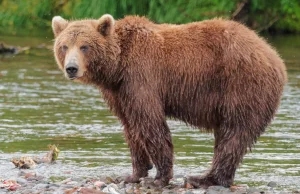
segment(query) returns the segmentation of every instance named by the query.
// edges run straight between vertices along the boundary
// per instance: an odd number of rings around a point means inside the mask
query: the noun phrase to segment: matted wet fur
[[[68,78],[84,83],[93,85],[99,88],[113,113],[118,116],[124,126],[125,136],[131,152],[133,172],[131,176],[126,178],[126,182],[139,182],[140,178],[148,175],[149,166],[152,161],[157,170],[154,184],[159,187],[166,186],[173,175],[173,146],[170,131],[166,121],[167,117],[178,119],[194,127],[201,128],[214,133],[215,138],[214,155],[210,171],[205,175],[197,177],[189,177],[187,181],[196,187],[207,187],[211,185],[229,186],[233,183],[235,172],[243,157],[270,123],[279,105],[284,85],[287,80],[285,65],[274,49],[255,33],[237,22],[220,19],[216,19],[180,25],[163,24],[159,25],[154,23],[143,17],[131,16],[115,21],[112,16],[106,14],[98,20],[67,21],[58,16],[53,18],[52,25],[55,36],[54,52],[58,65]]]

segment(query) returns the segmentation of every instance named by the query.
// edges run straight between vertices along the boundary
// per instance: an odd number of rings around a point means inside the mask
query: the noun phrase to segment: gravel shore
[[[33,172],[35,171],[20,170],[17,177],[11,180],[0,180],[0,194],[5,193],[35,194],[41,193],[46,194],[71,194],[75,193],[92,194],[101,194],[105,193],[120,194],[160,193],[167,194],[179,193],[186,194],[241,194],[245,193],[254,194],[269,194],[278,193],[282,194],[295,193],[300,193],[297,191],[288,192],[276,191],[277,183],[273,182],[268,183],[266,186],[258,188],[253,188],[246,185],[238,185],[227,188],[216,186],[209,187],[207,190],[203,189],[194,189],[188,185],[184,185],[184,177],[180,177],[172,179],[167,187],[160,189],[147,188],[147,182],[152,181],[151,178],[144,178],[140,184],[124,184],[121,177],[107,177],[91,179],[79,178],[69,178],[59,181],[52,181],[40,174]]]

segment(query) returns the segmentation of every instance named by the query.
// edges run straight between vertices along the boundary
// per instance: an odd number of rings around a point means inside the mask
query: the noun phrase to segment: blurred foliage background
[[[211,18],[220,17],[237,20],[260,32],[277,33],[300,33],[300,0],[0,0],[0,28],[16,28],[35,29],[37,28],[50,30],[52,16],[60,15],[68,19],[97,18],[106,13],[113,15],[117,19],[133,14],[146,16],[158,23],[184,23],[203,20]]]

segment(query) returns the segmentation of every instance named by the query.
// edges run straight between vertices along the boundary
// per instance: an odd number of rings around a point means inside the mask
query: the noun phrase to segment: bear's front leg
[[[127,119],[126,115],[123,110],[122,105],[123,100],[120,100],[120,96],[116,93],[115,93],[110,90],[103,87],[104,88],[99,88],[102,93],[104,98],[108,103],[111,109],[119,118],[124,126],[124,134],[127,142],[129,146],[132,160],[132,165],[133,171],[132,175],[125,178],[125,183],[136,183],[140,182],[140,178],[149,176],[148,175],[148,170],[152,169],[153,165],[152,164],[149,156],[146,150],[142,141],[135,141],[137,140],[136,135],[137,134],[134,128],[135,127],[131,128]]]
[[[149,165],[150,163],[149,156],[156,167],[157,173],[155,177],[154,183],[148,182],[146,186],[152,187],[156,187],[161,188],[168,185],[169,181],[173,176],[173,145],[171,141],[171,135],[167,126],[165,122],[161,127],[157,127],[160,125],[156,125],[155,128],[148,128],[145,126],[138,129],[137,135],[131,139],[128,143],[131,151],[133,171],[133,174],[124,181],[129,182],[139,182],[140,177],[145,177],[148,175]]]
[[[125,183],[136,183],[140,182],[140,178],[149,176],[148,175],[148,170],[152,169],[153,166],[151,162],[146,149],[141,141],[135,141],[134,137],[135,136],[131,134],[133,131],[125,125],[124,129],[126,140],[129,146],[132,160],[132,165],[133,171],[132,175],[125,178]]]
[[[144,141],[145,144],[149,154],[153,162],[156,167],[157,172],[155,177],[154,186],[156,187],[160,187],[160,188],[165,186],[168,185],[169,181],[173,176],[173,146],[169,129],[165,121],[163,122],[162,122],[160,128],[158,123],[155,127],[157,128],[151,128],[149,129],[149,133],[146,133]]]
[[[168,184],[173,175],[173,146],[170,131],[166,122],[162,104],[158,94],[150,88],[146,88],[135,83],[132,84],[130,88],[124,86],[124,91],[120,90],[120,100],[124,115],[128,125],[126,127],[129,135],[128,142],[131,151],[132,157],[133,172],[132,179],[136,179],[140,176],[146,176],[146,169],[149,164],[149,160],[146,157],[145,151],[155,166],[157,171],[153,185],[155,187],[163,187]],[[132,86],[136,84],[136,86]]]
[[[171,141],[171,136],[168,128],[159,128],[155,129],[151,128],[142,128],[142,126],[139,130],[138,135],[131,137],[128,142],[130,149],[132,161],[133,174],[125,179],[125,182],[139,182],[140,177],[145,177],[148,175],[148,171],[151,164],[149,156],[156,167],[156,174],[155,179],[153,183],[148,182],[146,186],[152,187],[156,187],[161,188],[168,185],[169,181],[173,176],[173,145]]]

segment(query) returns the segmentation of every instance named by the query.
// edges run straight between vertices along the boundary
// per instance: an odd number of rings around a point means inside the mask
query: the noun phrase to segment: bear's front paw
[[[154,179],[149,177],[147,177],[139,179],[141,180],[141,184],[143,187],[153,189],[162,188],[168,185],[169,181],[169,179],[161,179],[163,178],[158,179]]]
[[[125,177],[124,182],[127,183],[139,183],[140,182],[140,178],[142,177],[136,175],[133,175]]]
[[[189,177],[185,177],[185,184],[187,183],[191,184],[194,188],[200,188],[207,189],[209,186],[218,185],[214,179],[210,177],[202,176],[187,176]]]
[[[159,179],[155,179],[154,184],[155,184],[157,188],[162,188],[168,185],[169,184],[169,180],[171,179],[167,178],[161,178]]]

